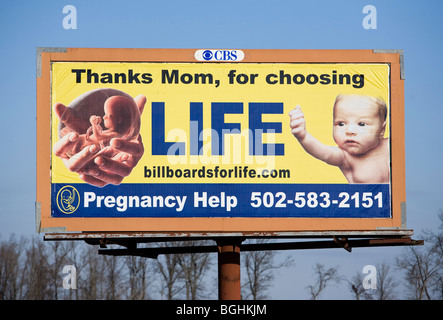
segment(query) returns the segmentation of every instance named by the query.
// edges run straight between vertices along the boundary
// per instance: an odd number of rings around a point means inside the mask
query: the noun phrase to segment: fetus
[[[90,118],[91,127],[89,127],[86,133],[86,139],[96,144],[100,144],[101,148],[108,146],[111,139],[116,138],[122,138],[130,140],[139,134],[140,124],[140,119],[138,109],[133,99],[129,99],[122,96],[114,96],[107,99],[104,105],[103,125],[105,129],[102,128],[100,124],[102,120],[99,116],[93,115]]]
[[[65,153],[69,157],[79,152],[89,145],[96,145],[101,149],[105,149],[113,138],[121,138],[130,140],[138,136],[140,128],[140,115],[138,107],[132,98],[121,96],[112,96],[107,98],[104,104],[104,113],[103,117],[96,115],[91,115],[89,119],[90,125],[84,134],[80,134],[75,144],[73,144],[71,149]],[[71,131],[67,126],[59,132],[62,137]]]

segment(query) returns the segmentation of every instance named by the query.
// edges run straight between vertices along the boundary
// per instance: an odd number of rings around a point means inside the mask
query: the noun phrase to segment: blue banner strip
[[[109,185],[103,188],[99,188],[86,184],[51,184],[52,217],[197,217],[274,217],[351,218],[391,218],[390,188],[388,184],[122,184],[118,186]]]

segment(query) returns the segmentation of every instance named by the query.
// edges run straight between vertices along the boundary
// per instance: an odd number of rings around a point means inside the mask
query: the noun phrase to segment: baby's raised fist
[[[294,109],[289,112],[290,122],[291,133],[298,139],[303,139],[306,134],[306,124],[305,120],[304,115],[299,105],[297,105]]]

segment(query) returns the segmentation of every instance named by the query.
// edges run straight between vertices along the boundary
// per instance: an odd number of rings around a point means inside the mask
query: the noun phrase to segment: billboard
[[[285,50],[117,49],[50,48],[39,50],[39,67],[37,81],[37,184],[38,224],[44,230],[91,231],[194,232],[272,232],[369,231],[404,228],[405,185],[404,180],[404,143],[402,57],[401,52],[364,50]]]

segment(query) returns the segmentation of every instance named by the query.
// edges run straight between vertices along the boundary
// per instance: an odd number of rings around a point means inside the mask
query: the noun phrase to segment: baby
[[[104,130],[101,126],[101,116],[92,115],[89,120],[91,125],[87,130],[85,134],[80,134],[76,142],[67,154],[69,157],[83,150],[86,146],[94,144],[99,146],[102,149],[109,145],[110,141],[114,138],[123,138],[129,140],[137,136],[138,136],[140,128],[140,116],[138,108],[133,100],[122,96],[112,96],[105,101],[104,108],[103,124],[105,128]],[[71,131],[69,129],[60,133],[63,136]]]
[[[323,144],[307,132],[305,118],[299,106],[289,112],[291,132],[307,152],[318,159],[335,166],[339,167],[349,183],[389,183],[389,168],[390,162],[389,139],[383,137],[386,128],[387,110],[386,103],[382,100],[367,96],[353,95],[339,95],[335,100],[333,112],[333,137],[338,147],[328,146]]]

